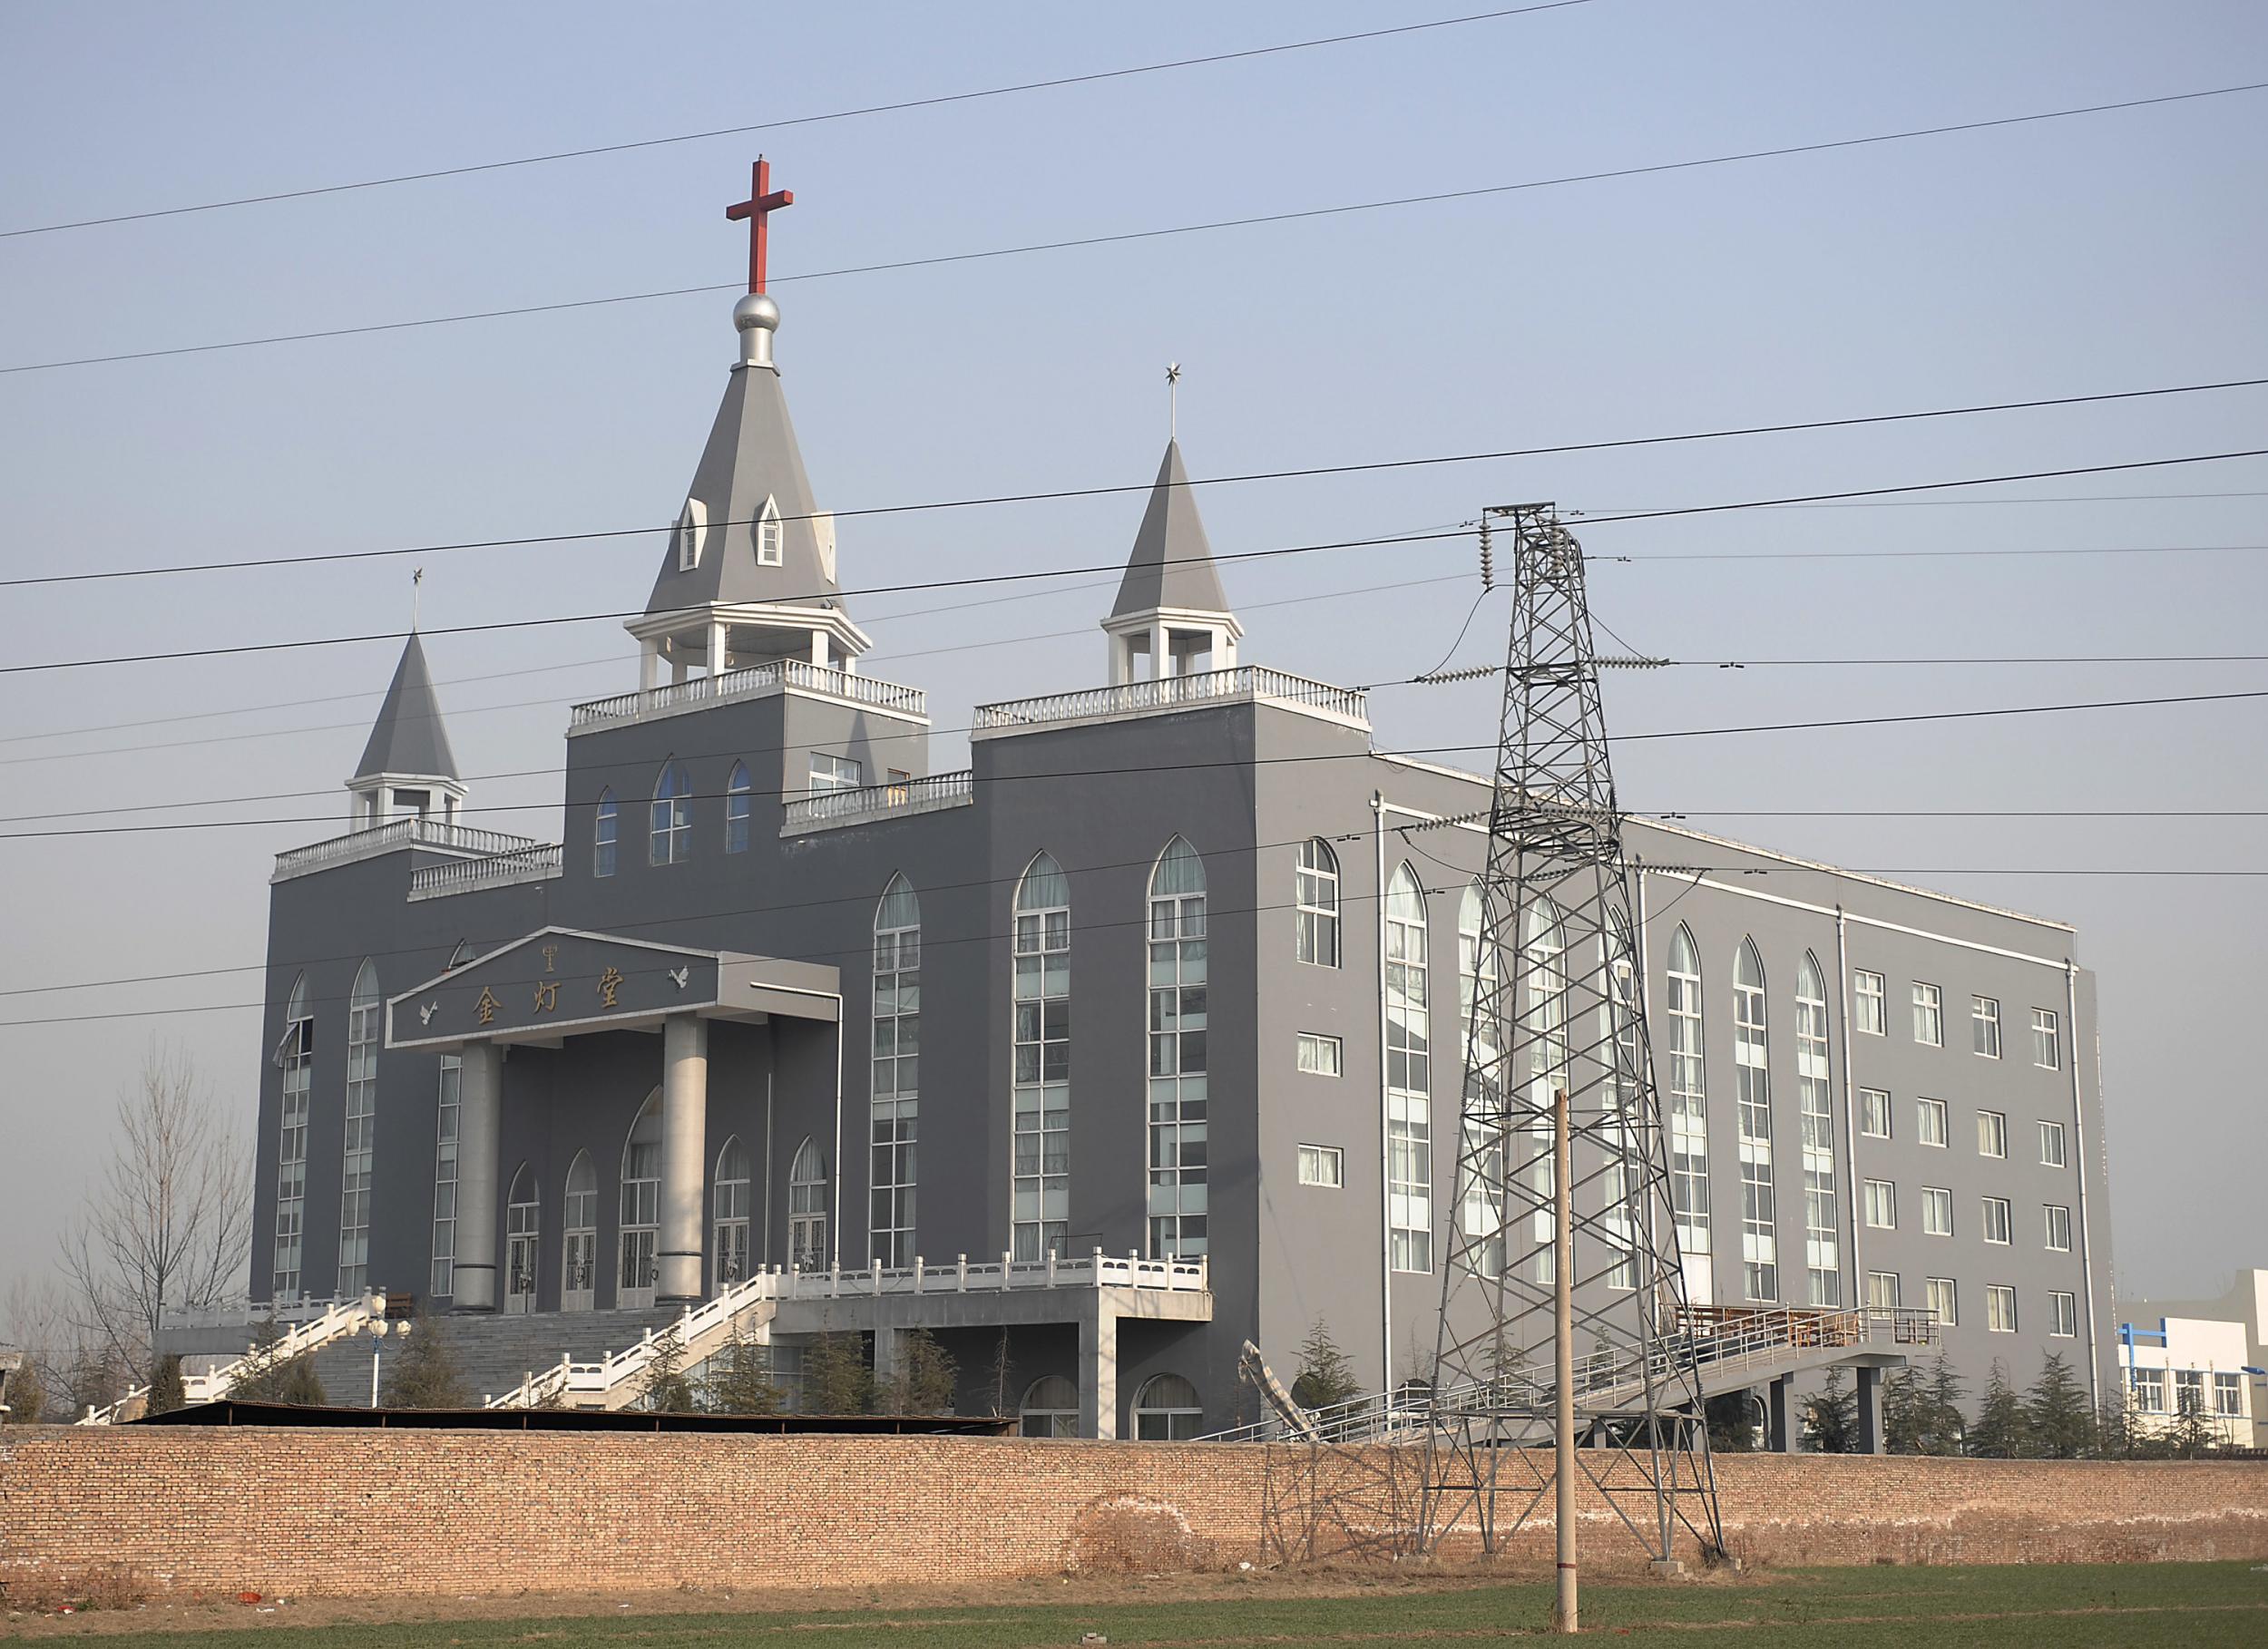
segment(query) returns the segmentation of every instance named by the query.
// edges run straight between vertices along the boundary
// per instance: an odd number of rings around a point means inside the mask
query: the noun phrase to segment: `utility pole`
[[[1573,1368],[1573,1226],[1570,1196],[1558,1196],[1555,1224],[1555,1329],[1556,1552],[1557,1589],[1552,1629],[1559,1634],[1574,1634],[1579,1631],[1577,1547],[1575,1520],[1576,1433]],[[1564,1088],[1555,1091],[1553,1110],[1555,1184],[1563,1187],[1572,1184],[1571,1107]]]

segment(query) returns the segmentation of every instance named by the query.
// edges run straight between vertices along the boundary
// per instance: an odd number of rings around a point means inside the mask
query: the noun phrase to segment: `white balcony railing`
[[[563,872],[563,847],[558,844],[542,844],[507,853],[425,866],[413,871],[407,897],[412,901],[442,897],[481,889],[526,883],[559,878]]]
[[[977,707],[972,731],[978,734],[1031,729],[1052,724],[1097,720],[1239,702],[1258,702],[1285,706],[1367,730],[1368,725],[1365,694],[1260,667],[1242,666],[1233,668],[1160,678]]]
[[[973,803],[973,773],[963,770],[883,785],[815,794],[787,801],[783,811],[781,834],[839,826],[884,816],[927,812]]]
[[[783,659],[712,676],[700,676],[651,688],[574,706],[571,717],[570,735],[626,725],[710,704],[756,698],[790,688],[819,694],[915,718],[926,717],[926,697],[924,691],[801,660]]]
[[[277,882],[409,847],[417,847],[465,854],[488,855],[513,853],[543,845],[533,839],[423,817],[405,817],[279,854],[270,882]]]

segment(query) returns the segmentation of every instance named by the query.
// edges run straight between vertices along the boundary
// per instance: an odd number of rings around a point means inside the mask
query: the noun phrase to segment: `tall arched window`
[[[870,1194],[871,1256],[892,1267],[910,1266],[914,1256],[916,1156],[918,1123],[921,938],[919,900],[901,873],[893,876],[877,905],[874,922]]]
[[[736,761],[728,777],[726,795],[726,829],[725,850],[728,854],[744,854],[749,846],[752,801],[750,775],[744,762]]]
[[[595,878],[611,877],[616,872],[619,821],[617,805],[611,791],[610,787],[601,792],[593,812],[592,840],[592,873]]]
[[[1628,1107],[1639,1088],[1642,1073],[1641,1010],[1637,997],[1636,958],[1628,922],[1620,908],[1609,904],[1601,934],[1600,1025],[1598,1034],[1600,1058],[1613,1063],[1602,1089],[1602,1104],[1611,1116],[1608,1136],[1611,1157],[1602,1171],[1603,1232],[1612,1255],[1605,1276],[1609,1288],[1634,1289],[1637,1286],[1636,1244],[1640,1217],[1637,1189],[1643,1176],[1632,1176],[1626,1167],[1637,1145]]]
[[[1839,1223],[1829,1067],[1828,1021],[1823,973],[1815,957],[1807,951],[1799,968],[1796,990],[1797,1090],[1801,1120],[1806,1232],[1806,1259],[1810,1303],[1818,1306],[1840,1306]]]
[[[1295,961],[1315,965],[1337,968],[1340,961],[1339,923],[1339,870],[1337,858],[1327,842],[1313,837],[1299,846],[1295,881]]]
[[[373,962],[366,958],[356,975],[348,1009],[341,1204],[337,1293],[343,1298],[367,1293],[371,1191],[376,1103],[380,1000],[377,975]]]
[[[616,1309],[645,1309],[652,1305],[656,1285],[661,1135],[660,1096],[657,1088],[642,1106],[630,1133],[623,1151],[620,1186],[620,1233]]]
[[[815,1138],[807,1136],[792,1158],[789,1175],[789,1240],[791,1264],[801,1269],[818,1270],[830,1265],[827,1229],[827,1192],[826,1158]]]
[[[1770,1098],[1765,982],[1761,959],[1752,939],[1744,939],[1736,953],[1735,981],[1735,1048],[1740,1160],[1743,1191],[1743,1250],[1745,1289],[1748,1300],[1777,1300],[1776,1215]]]
[[[1703,987],[1698,953],[1689,930],[1681,923],[1673,939],[1667,961],[1666,1003],[1669,1037],[1668,1101],[1672,1202],[1680,1255],[1705,1262],[1686,1267],[1688,1297],[1696,1304],[1709,1304],[1710,1270],[1705,1260],[1712,1252],[1712,1226],[1706,1124],[1706,1113],[1702,1013]]]
[[[738,1137],[728,1138],[717,1158],[712,1195],[714,1293],[745,1279],[749,1273],[750,1175],[748,1152]]]
[[[1501,983],[1503,958],[1491,930],[1481,884],[1476,879],[1463,889],[1458,907],[1458,1033],[1465,1074],[1461,1117],[1462,1180],[1459,1215],[1469,1264],[1484,1277],[1501,1275],[1506,1263],[1505,1211],[1506,1141],[1501,1124],[1504,1088]]]
[[[1550,1202],[1554,1194],[1553,1111],[1556,1093],[1569,1085],[1568,1010],[1570,979],[1565,956],[1567,939],[1562,913],[1549,897],[1540,895],[1525,910],[1520,961],[1521,1024],[1528,1052],[1519,1109],[1526,1112],[1529,1141],[1521,1152],[1530,1163],[1529,1182],[1537,1202],[1526,1237],[1532,1251],[1527,1263],[1530,1274],[1539,1284],[1553,1282],[1555,1264]]]
[[[1178,1374],[1162,1373],[1152,1376],[1137,1392],[1133,1406],[1134,1433],[1137,1440],[1187,1440],[1198,1436],[1203,1418],[1201,1403],[1194,1385]]]
[[[684,766],[672,757],[663,762],[657,782],[650,811],[650,864],[657,866],[680,863],[689,858],[691,844],[691,785]]]
[[[767,496],[756,524],[754,538],[758,565],[778,566],[784,562],[784,529],[782,513],[775,499]]]
[[[1184,839],[1176,834],[1157,862],[1149,883],[1148,1011],[1149,1149],[1149,1217],[1151,1254],[1156,1258],[1195,1257],[1207,1252],[1207,981],[1206,880],[1202,861]]]
[[[1385,903],[1385,995],[1387,1025],[1388,1212],[1390,1262],[1393,1270],[1426,1272],[1432,1268],[1431,1207],[1432,1148],[1426,908],[1421,884],[1412,866],[1404,861],[1390,880]]]
[[[307,981],[304,973],[295,981],[285,1012],[285,1030],[276,1054],[282,1073],[278,1152],[279,1171],[270,1283],[273,1303],[295,1303],[300,1295],[308,1129],[311,1098],[315,1027],[307,1007]]]
[[[506,1250],[504,1273],[505,1287],[504,1310],[507,1314],[525,1314],[534,1310],[541,1236],[540,1185],[531,1166],[523,1161],[515,1172],[509,1187],[505,1218]]]
[[[1061,1375],[1046,1375],[1033,1381],[1025,1391],[1019,1408],[1021,1435],[1027,1437],[1066,1438],[1078,1436],[1079,1394],[1074,1382]]]
[[[434,1216],[429,1291],[436,1297],[448,1298],[454,1295],[454,1263],[456,1232],[457,1171],[461,1107],[462,1056],[445,1053],[439,1059]]]
[[[1018,1260],[1035,1261],[1061,1248],[1068,1234],[1070,991],[1068,881],[1057,863],[1043,851],[1033,858],[1018,883],[1014,901],[1014,990],[1012,1037],[1013,1179],[1012,1252]]]
[[[578,1151],[569,1168],[565,1181],[562,1221],[562,1311],[588,1312],[595,1309],[598,1242],[599,1179],[588,1151]]]

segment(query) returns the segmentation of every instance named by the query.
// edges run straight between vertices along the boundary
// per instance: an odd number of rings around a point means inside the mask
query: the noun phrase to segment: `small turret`
[[[1227,605],[1176,441],[1169,439],[1111,614],[1101,625],[1110,639],[1110,680],[1113,686],[1141,679],[1235,668],[1242,627]]]
[[[346,784],[352,798],[350,818],[354,829],[367,828],[408,816],[455,824],[467,793],[456,766],[418,634],[412,629],[356,772]]]

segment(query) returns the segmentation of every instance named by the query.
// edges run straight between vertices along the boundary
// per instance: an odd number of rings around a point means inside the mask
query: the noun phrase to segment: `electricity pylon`
[[[1576,1468],[1657,1562],[1674,1558],[1682,1528],[1709,1555],[1722,1553],[1722,1532],[1686,1302],[1663,1118],[1653,1074],[1632,921],[1635,900],[1609,766],[1581,550],[1549,504],[1491,508],[1491,523],[1511,529],[1513,602],[1477,958],[1467,960],[1474,997],[1465,1016],[1462,1102],[1419,1517],[1428,1550],[1476,1530],[1484,1551],[1502,1546],[1557,1490],[1554,1412],[1558,1397],[1555,1247],[1560,1198],[1571,1205],[1571,1359]],[[1554,1171],[1553,1107],[1565,1095],[1569,1167]]]

